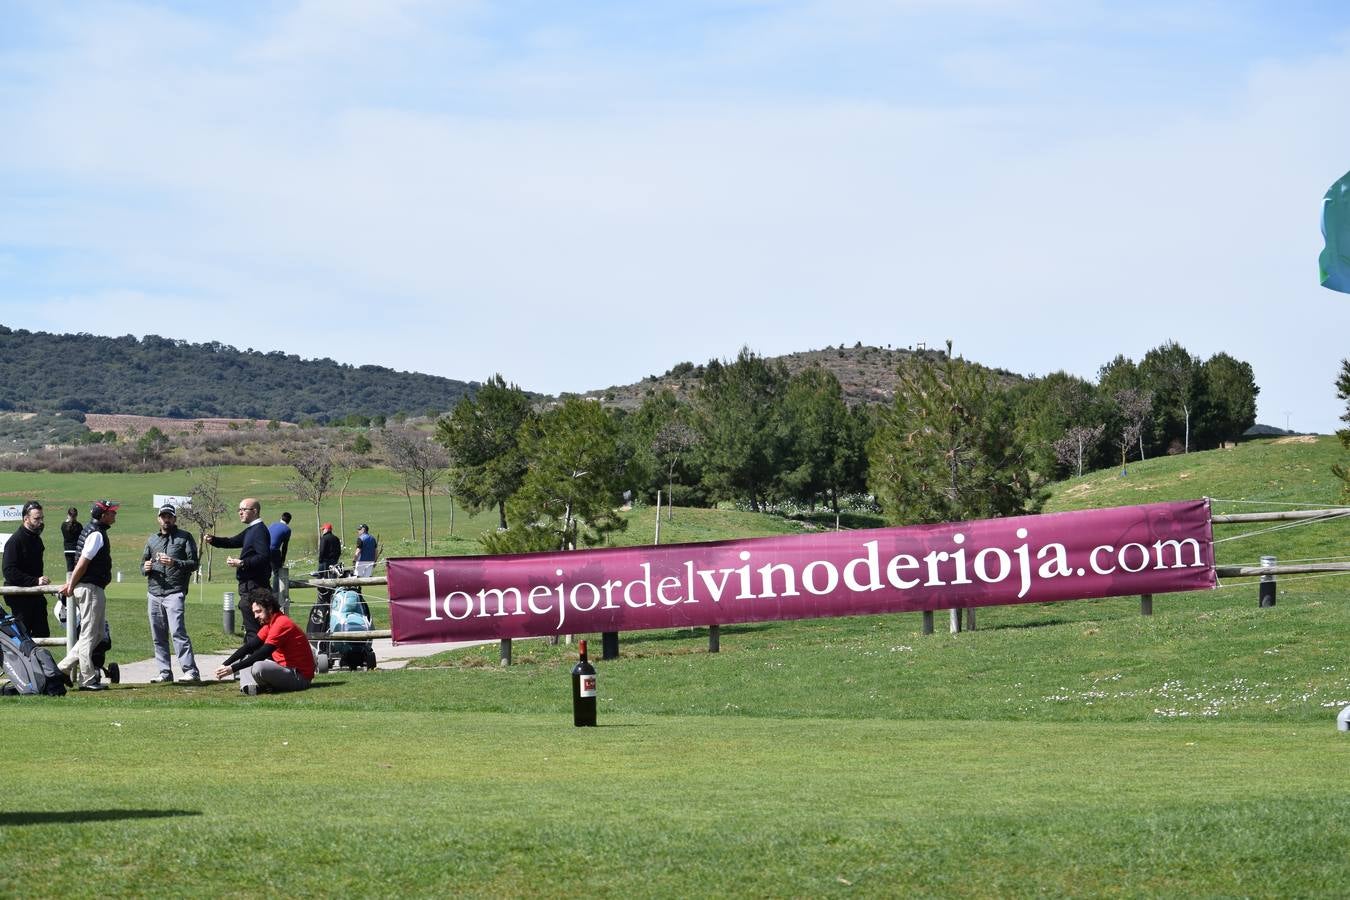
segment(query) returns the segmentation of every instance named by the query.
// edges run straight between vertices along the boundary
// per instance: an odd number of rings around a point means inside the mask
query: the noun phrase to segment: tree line
[[[382,416],[395,410],[414,415],[442,413],[476,388],[474,383],[368,365],[354,367],[327,359],[305,359],[278,351],[241,350],[216,342],[197,344],[150,335],[143,338],[31,332],[0,325],[0,357],[26,364],[7,366],[0,410],[58,413],[79,421],[84,413],[114,413],[190,419],[223,417],[325,424],[341,419]]]
[[[901,363],[890,405],[849,405],[836,375],[816,366],[790,376],[781,361],[767,360],[744,348],[733,361],[712,361],[698,370],[698,383],[687,400],[669,391],[653,391],[630,413],[574,396],[540,410],[520,388],[496,374],[436,423],[435,440],[446,451],[451,493],[470,509],[496,508],[500,529],[483,541],[491,552],[556,549],[597,544],[626,521],[613,513],[622,491],[651,502],[659,491],[679,506],[735,501],[757,510],[787,502],[841,513],[852,497],[879,507],[890,522],[905,523],[991,517],[1038,510],[1049,481],[1099,467],[1236,440],[1254,421],[1257,390],[1250,365],[1221,352],[1203,362],[1170,340],[1147,353],[1138,364],[1120,355],[1102,367],[1095,383],[1060,371],[1041,378],[1016,379],[940,351],[919,352]]]

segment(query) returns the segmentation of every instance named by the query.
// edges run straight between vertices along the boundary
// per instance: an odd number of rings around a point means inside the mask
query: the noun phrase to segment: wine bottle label
[[[597,693],[597,675],[582,675],[580,678],[580,688],[579,695],[584,698],[591,697],[595,697]]]

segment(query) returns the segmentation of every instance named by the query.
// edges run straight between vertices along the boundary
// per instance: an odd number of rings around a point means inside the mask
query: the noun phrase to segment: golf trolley
[[[372,643],[370,639],[347,640],[319,637],[326,634],[370,631],[371,619],[369,608],[359,588],[331,588],[319,587],[315,604],[311,608],[306,629],[315,656],[316,670],[324,674],[336,665],[354,672],[358,668],[375,669],[377,665]],[[311,577],[324,578],[343,578],[352,576],[352,569],[335,566],[323,571],[311,573]]]

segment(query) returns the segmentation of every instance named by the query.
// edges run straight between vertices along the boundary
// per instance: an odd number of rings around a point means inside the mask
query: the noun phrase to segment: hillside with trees
[[[469,510],[496,510],[500,532],[493,540],[500,551],[595,544],[617,525],[606,513],[629,499],[697,506],[725,503],[751,510],[828,509],[838,521],[853,512],[880,513],[894,522],[988,517],[1036,510],[1048,484],[1066,477],[1236,441],[1254,423],[1257,388],[1251,366],[1222,352],[1204,361],[1166,340],[1136,362],[1120,354],[1102,364],[1095,381],[1062,372],[1032,378],[983,366],[946,350],[839,347],[767,359],[744,347],[735,359],[678,364],[663,376],[625,388],[554,400],[530,394],[497,373],[481,385],[226,347],[165,340],[44,335],[6,330],[1,338],[51,364],[10,370],[24,387],[5,396],[10,407],[30,401],[39,413],[0,412],[0,440],[11,434],[7,466],[30,471],[146,471],[247,462],[326,471],[356,465],[388,465],[403,477],[411,511],[435,490],[449,492]],[[169,403],[167,419],[126,421],[114,429],[93,407],[145,408]],[[185,415],[209,412],[244,416],[211,429]],[[30,434],[45,448],[26,454],[14,443]],[[109,361],[74,367],[75,356]],[[426,414],[410,416],[401,410],[426,405]],[[300,418],[300,428],[283,427],[282,418]],[[238,386],[257,383],[257,397]]]
[[[142,338],[32,332],[0,325],[0,357],[8,361],[0,410],[54,414],[106,413],[169,417],[173,419],[224,418],[330,423],[352,416],[435,415],[450,410],[462,397],[473,394],[478,384],[371,365],[353,366],[326,359],[305,359],[278,351],[241,350],[216,342],[197,344],[151,335]]]

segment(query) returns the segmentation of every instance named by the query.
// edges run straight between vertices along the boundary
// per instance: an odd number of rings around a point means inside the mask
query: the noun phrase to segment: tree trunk
[[[339,494],[339,534],[344,537],[347,533],[345,523],[345,492],[348,484],[344,484]]]
[[[505,501],[503,500],[498,503],[499,509],[499,526],[501,530],[506,530],[508,526],[505,510]]]
[[[407,498],[409,513],[410,531],[411,535],[410,540],[416,541],[416,534],[414,512],[409,488],[405,484],[405,497]]]
[[[425,488],[421,492],[421,498],[423,517],[423,534],[424,556],[429,554],[429,518],[427,494]]]

